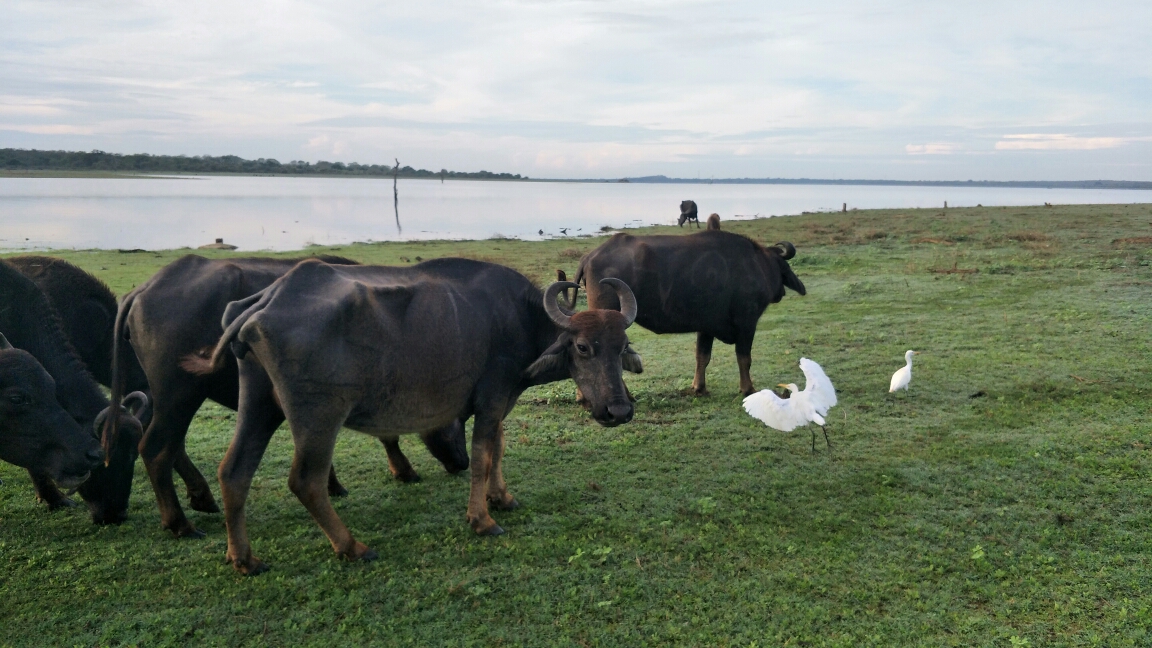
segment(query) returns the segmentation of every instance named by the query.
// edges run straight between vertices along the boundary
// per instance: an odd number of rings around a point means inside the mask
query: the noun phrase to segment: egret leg
[[[825,438],[828,449],[831,451],[832,447],[830,443],[830,440],[827,434],[827,432],[825,426],[820,426]],[[814,432],[813,435],[814,437]]]
[[[811,451],[814,455],[816,453],[815,446],[815,435],[814,430],[810,430],[811,432]]]

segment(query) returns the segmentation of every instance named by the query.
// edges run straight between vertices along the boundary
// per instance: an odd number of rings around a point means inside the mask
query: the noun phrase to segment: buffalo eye
[[[14,392],[8,394],[6,397],[9,402],[16,406],[25,406],[31,404],[32,399],[30,395],[20,392]]]
[[[583,356],[588,356],[591,354],[591,350],[589,346],[581,342],[576,342],[576,348],[579,354]]]

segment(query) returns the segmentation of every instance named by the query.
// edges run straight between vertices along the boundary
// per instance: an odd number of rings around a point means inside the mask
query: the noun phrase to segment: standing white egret
[[[799,364],[806,378],[805,390],[800,390],[796,383],[777,385],[786,388],[791,392],[789,398],[785,399],[778,396],[771,390],[766,389],[746,397],[743,402],[745,410],[752,416],[760,420],[770,427],[786,432],[814,422],[822,429],[829,450],[831,446],[825,427],[825,416],[830,408],[837,404],[836,392],[830,380],[818,364],[806,358],[801,358]],[[813,429],[812,434],[812,451],[815,452],[815,433]]]
[[[901,389],[908,390],[912,372],[912,356],[920,353],[909,349],[905,355],[907,365],[894,373],[891,379],[889,394]]]

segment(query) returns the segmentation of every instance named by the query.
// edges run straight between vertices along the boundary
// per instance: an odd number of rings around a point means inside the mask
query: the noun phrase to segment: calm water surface
[[[354,242],[411,239],[472,239],[502,236],[530,239],[591,234],[605,225],[617,228],[653,224],[675,224],[681,199],[696,200],[703,218],[714,211],[726,220],[840,209],[842,203],[861,208],[938,207],[947,201],[949,206],[1152,203],[1152,191],[785,185],[704,185],[464,181],[408,180],[399,183],[400,232],[393,211],[392,181],[380,179],[198,176],[174,178],[0,178],[0,249],[89,248],[128,248],[165,249],[195,247],[220,238],[245,250],[291,250],[311,244],[332,245]]]

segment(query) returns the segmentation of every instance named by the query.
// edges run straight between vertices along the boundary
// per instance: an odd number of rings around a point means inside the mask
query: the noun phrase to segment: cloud
[[[937,143],[918,144],[906,144],[905,151],[911,155],[950,155],[960,150],[962,146],[954,143],[936,142]]]
[[[977,3],[977,7],[896,0],[881,7],[838,0],[782,0],[778,2],[687,0],[654,4],[647,0],[471,3],[458,0],[383,5],[365,0],[284,0],[274,6],[225,2],[124,2],[110,13],[105,5],[74,0],[8,0],[0,27],[0,145],[225,155],[287,159],[318,155],[368,163],[390,163],[394,157],[424,168],[486,169],[528,174],[779,176],[904,177],[909,171],[934,177],[1003,179],[1020,171],[1013,151],[1047,149],[1060,165],[1028,171],[1099,178],[1114,170],[1130,179],[1152,178],[1152,157],[1138,143],[1152,136],[1151,2],[1102,0],[1087,14],[1070,0]]]
[[[1146,138],[1103,137],[1079,137],[1066,134],[1016,134],[1014,135],[1005,135],[1003,139],[995,144],[995,150],[1089,150],[1114,148],[1135,141],[1148,139]]]

